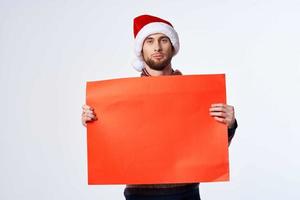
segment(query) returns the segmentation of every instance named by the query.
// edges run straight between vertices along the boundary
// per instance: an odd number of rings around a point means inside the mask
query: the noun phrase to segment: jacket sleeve
[[[229,128],[228,129],[228,144],[230,144],[233,137],[234,137],[236,129],[238,126],[236,119],[233,125],[233,127]]]

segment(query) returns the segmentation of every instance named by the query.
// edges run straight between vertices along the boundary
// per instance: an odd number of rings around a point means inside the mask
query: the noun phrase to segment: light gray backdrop
[[[300,171],[299,148],[300,56],[300,1],[237,0],[159,1],[89,1],[70,0],[34,1],[0,0],[0,89],[1,93],[0,138],[0,200],[24,199],[29,200],[96,199],[123,199],[123,186],[88,186],[87,180],[86,132],[80,121],[81,107],[85,102],[85,81],[137,76],[140,76],[130,65],[133,59],[133,44],[132,19],[139,14],[149,13],[170,20],[178,31],[181,41],[181,50],[173,61],[174,68],[179,68],[184,74],[227,73],[228,103],[235,106],[239,127],[230,149],[231,182],[201,184],[201,195],[204,200],[230,199],[234,200],[273,199],[299,199]]]

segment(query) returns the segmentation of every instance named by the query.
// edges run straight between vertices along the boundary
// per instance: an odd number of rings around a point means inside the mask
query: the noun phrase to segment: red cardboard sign
[[[229,179],[228,156],[228,138],[226,125],[216,122],[209,114],[210,105],[214,103],[226,103],[225,74],[217,75],[192,75],[126,78],[110,80],[87,82],[87,94],[86,103],[95,109],[99,120],[88,123],[87,129],[88,151],[88,184],[151,184],[225,181]]]

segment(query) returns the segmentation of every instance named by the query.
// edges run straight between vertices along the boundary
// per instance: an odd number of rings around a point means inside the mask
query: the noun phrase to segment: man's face
[[[145,62],[151,69],[158,70],[162,70],[167,66],[170,64],[173,54],[173,48],[170,39],[165,35],[161,33],[156,33],[158,34],[153,34],[148,36],[144,41],[142,51],[143,58]]]

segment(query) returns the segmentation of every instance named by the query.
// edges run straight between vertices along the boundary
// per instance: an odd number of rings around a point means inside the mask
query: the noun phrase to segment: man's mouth
[[[158,59],[162,59],[164,56],[164,55],[160,53],[155,53],[157,54],[152,54],[152,58]]]

